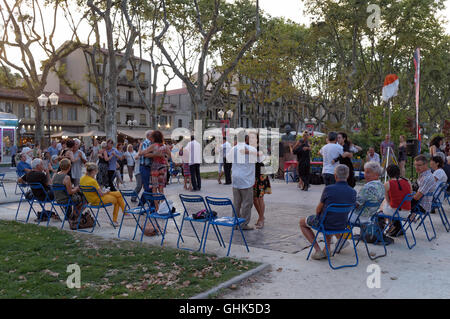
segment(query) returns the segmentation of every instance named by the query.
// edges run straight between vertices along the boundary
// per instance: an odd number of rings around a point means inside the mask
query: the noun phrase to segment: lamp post
[[[129,120],[128,119],[127,124],[130,128],[131,129],[133,128],[131,127],[137,126],[137,120]]]
[[[58,104],[59,98],[57,94],[53,92],[54,93],[51,93],[49,97],[42,93],[38,98],[38,102],[41,107],[45,109],[46,108],[47,108],[48,116],[48,146],[52,145],[51,144],[51,134],[50,130],[51,124],[51,118],[50,114],[52,110],[56,108]],[[50,101],[50,106],[48,106],[48,101]]]

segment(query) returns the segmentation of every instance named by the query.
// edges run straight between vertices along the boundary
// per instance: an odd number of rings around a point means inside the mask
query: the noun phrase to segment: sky
[[[305,8],[302,0],[259,0],[260,8],[266,13],[274,17],[283,17],[302,24],[309,25],[310,19],[303,12]],[[57,23],[58,27],[55,36],[57,40],[56,45],[61,44],[67,39],[67,34],[72,32],[67,30],[67,27],[61,27],[67,23],[61,12]],[[181,80],[175,79],[170,84],[168,89],[181,88]],[[445,0],[446,10],[441,14],[445,17],[450,17],[450,0]],[[450,34],[450,24],[447,20],[446,27],[447,33]],[[20,64],[19,55],[15,55],[16,62]],[[14,57],[14,52],[8,52],[8,56]],[[49,22],[52,26],[52,19],[48,19]],[[41,60],[45,58],[44,56],[37,58]],[[233,0],[226,0],[232,3]],[[52,12],[50,10],[49,15],[51,16]],[[71,12],[76,16],[76,12]],[[162,83],[158,86],[162,87]],[[89,32],[89,30],[85,32],[83,33]]]

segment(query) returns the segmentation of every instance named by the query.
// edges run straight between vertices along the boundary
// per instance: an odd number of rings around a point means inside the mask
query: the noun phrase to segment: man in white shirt
[[[250,135],[245,135],[245,143],[239,141],[242,140],[242,134],[246,133],[242,131],[238,133],[238,142],[227,154],[227,162],[232,162],[232,176],[233,198],[233,204],[235,208],[237,216],[246,220],[242,225],[242,230],[253,230],[254,228],[248,225],[251,218],[251,211],[253,204],[253,187],[255,183],[255,166],[258,153],[256,148],[249,145]]]
[[[337,132],[329,132],[328,137],[328,143],[322,147],[319,152],[323,158],[323,165],[322,174],[326,186],[328,185],[335,184],[335,180],[334,173],[335,167],[340,163],[333,160],[344,154],[343,146],[336,144],[337,138]]]
[[[370,147],[367,153],[366,162],[371,162],[371,161],[375,162],[380,163],[380,157],[378,153],[375,153],[375,151],[373,147]]]
[[[31,166],[33,150],[33,149],[29,147],[31,146],[30,142],[27,142],[25,147],[23,148],[21,153],[24,154],[25,154],[26,159],[26,163],[27,163]]]
[[[227,155],[231,148],[231,144],[227,141],[226,140],[226,136],[224,136],[223,139],[224,143],[222,145],[218,146],[218,150],[219,158],[218,156],[219,170],[219,175],[218,180],[220,185],[221,183],[221,178],[224,172],[225,176],[225,185],[230,185],[231,183],[231,171],[232,163],[227,161],[226,159],[226,155]],[[223,172],[222,170],[223,167]]]
[[[191,141],[187,144],[185,148],[188,152],[189,156],[189,167],[191,176],[191,180],[193,191],[197,191],[201,190],[201,182],[200,169],[200,165],[202,161],[202,148],[199,142],[196,141],[193,135],[191,137]]]

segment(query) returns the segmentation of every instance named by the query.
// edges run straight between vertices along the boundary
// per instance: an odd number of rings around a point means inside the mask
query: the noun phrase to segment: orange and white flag
[[[399,86],[399,79],[397,75],[393,74],[390,74],[386,76],[382,92],[382,97],[383,101],[387,102],[389,99],[397,95]]]

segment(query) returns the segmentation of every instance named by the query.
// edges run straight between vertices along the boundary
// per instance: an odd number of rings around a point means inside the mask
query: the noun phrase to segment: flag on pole
[[[383,101],[387,102],[391,97],[397,96],[399,84],[399,80],[397,75],[393,74],[388,74],[390,75],[387,75],[384,81],[384,83],[382,91],[382,97]]]
[[[420,52],[420,48],[417,48],[414,53],[415,76],[414,79],[415,83],[415,87],[416,107],[416,130],[417,130],[416,134],[416,138],[419,139],[420,135],[419,129],[419,102],[420,82],[420,57],[421,59]],[[419,148],[419,152],[420,154],[420,150]]]

